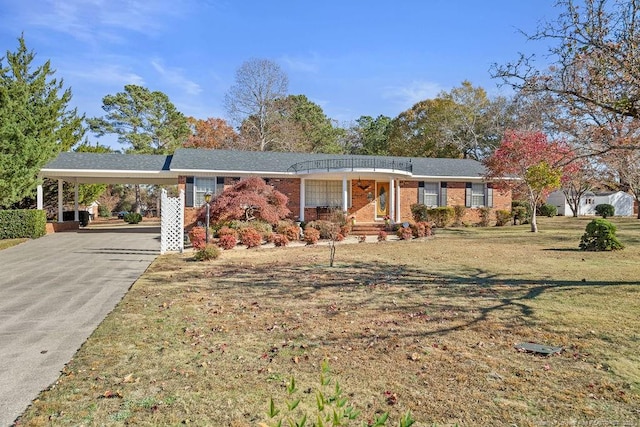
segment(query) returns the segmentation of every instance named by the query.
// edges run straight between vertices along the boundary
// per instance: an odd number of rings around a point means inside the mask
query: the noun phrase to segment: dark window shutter
[[[486,206],[489,207],[493,207],[494,203],[493,202],[493,189],[491,184],[488,184],[486,188]]]
[[[472,183],[468,182],[466,183],[465,196],[465,203],[466,207],[471,207],[472,203]]]
[[[224,191],[224,187],[225,179],[224,177],[217,177],[216,180],[216,187],[214,193],[214,194],[218,194]]]
[[[188,207],[193,207],[194,205],[194,178],[195,177],[191,176],[190,177],[186,177],[185,200],[185,206]]]
[[[424,186],[425,186],[423,181],[422,181],[418,183],[418,203],[420,204],[424,204]]]
[[[447,206],[447,183],[445,182],[441,182],[440,185],[439,205],[440,206]]]

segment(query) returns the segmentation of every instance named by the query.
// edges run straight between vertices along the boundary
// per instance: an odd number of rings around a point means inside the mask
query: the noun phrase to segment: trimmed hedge
[[[44,210],[0,210],[0,239],[29,238],[37,238],[46,234],[46,214]]]

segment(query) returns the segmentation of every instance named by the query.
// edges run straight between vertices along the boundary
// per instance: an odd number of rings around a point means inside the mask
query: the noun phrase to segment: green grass
[[[225,251],[218,260],[207,263],[191,262],[188,255],[164,255],[155,262],[77,353],[53,388],[42,393],[21,419],[26,425],[185,425],[253,426],[266,421],[269,399],[284,403],[289,379],[293,375],[304,399],[296,411],[313,414],[320,367],[325,359],[351,402],[362,414],[359,421],[373,420],[380,413],[389,411],[392,426],[409,409],[419,425],[637,425],[640,403],[640,285],[640,220],[613,218],[625,250],[605,253],[583,252],[577,248],[588,219],[539,218],[540,233],[531,234],[526,226],[437,230],[435,238],[402,242],[343,245],[337,247],[336,267],[328,268],[329,248],[310,247]],[[562,354],[547,357],[517,352],[513,345],[528,341],[564,347]]]
[[[21,238],[17,239],[6,239],[0,240],[0,250],[6,249],[15,246],[28,240],[30,240],[26,238]]]

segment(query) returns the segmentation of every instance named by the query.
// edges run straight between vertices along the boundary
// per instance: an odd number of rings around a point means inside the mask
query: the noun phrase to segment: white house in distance
[[[582,195],[578,209],[578,216],[582,216],[595,215],[595,207],[600,204],[609,204],[615,207],[615,216],[634,216],[634,197],[624,191],[608,192],[593,192],[589,191]],[[566,199],[564,194],[560,189],[549,194],[547,198],[547,203],[556,206],[559,215],[564,216],[572,216],[573,213],[569,204]]]

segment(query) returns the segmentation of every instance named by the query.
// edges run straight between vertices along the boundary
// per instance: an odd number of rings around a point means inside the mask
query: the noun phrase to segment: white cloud
[[[145,85],[145,81],[143,77],[126,69],[121,66],[113,64],[94,64],[89,68],[81,69],[77,68],[65,70],[65,74],[76,77],[94,83],[99,83],[105,85],[110,85],[121,87],[128,84],[133,84],[143,86]]]
[[[408,84],[403,86],[388,86],[383,89],[383,98],[392,100],[405,108],[409,108],[418,102],[427,99],[432,99],[445,89],[437,83],[425,81],[413,81]]]
[[[180,89],[185,91],[189,95],[197,96],[203,91],[200,85],[188,79],[184,74],[184,70],[177,68],[173,68],[165,67],[160,59],[153,59],[151,64],[165,82],[174,86],[176,86]]]

